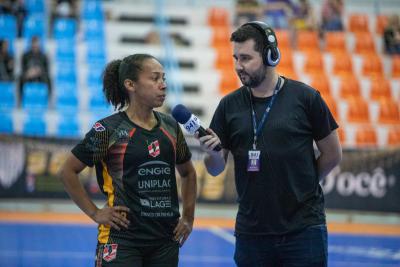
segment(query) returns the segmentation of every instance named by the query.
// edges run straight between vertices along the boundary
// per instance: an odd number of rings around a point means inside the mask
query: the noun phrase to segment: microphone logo
[[[189,133],[193,135],[194,135],[199,128],[201,124],[200,119],[196,116],[192,114],[190,118],[183,126],[186,130]]]

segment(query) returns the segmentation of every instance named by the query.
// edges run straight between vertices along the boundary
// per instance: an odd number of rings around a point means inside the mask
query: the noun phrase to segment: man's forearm
[[[225,168],[225,161],[222,150],[218,153],[206,154],[205,159],[204,157],[204,162],[208,172],[209,173],[214,176],[216,176],[223,172],[223,171]]]
[[[320,181],[325,178],[334,167],[340,163],[341,157],[340,155],[333,155],[321,154],[319,158],[317,159],[318,173],[319,179]]]

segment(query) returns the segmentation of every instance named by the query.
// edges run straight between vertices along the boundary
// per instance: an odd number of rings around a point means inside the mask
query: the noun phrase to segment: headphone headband
[[[263,58],[265,64],[271,66],[275,66],[279,63],[280,59],[280,52],[278,48],[278,44],[276,36],[274,30],[267,24],[263,22],[259,21],[252,21],[246,23],[242,25],[242,27],[248,25],[252,27],[258,31],[264,38],[265,41],[264,41]]]
[[[274,30],[267,24],[263,22],[259,21],[252,21],[242,25],[242,26],[249,25],[253,27],[261,33],[262,35],[267,37],[268,44],[271,43],[276,43],[276,47],[277,45],[277,39]]]

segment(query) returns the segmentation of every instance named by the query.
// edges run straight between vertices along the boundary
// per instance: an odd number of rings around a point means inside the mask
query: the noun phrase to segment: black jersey
[[[325,137],[338,127],[328,108],[317,91],[301,82],[285,79],[285,83],[277,95],[261,134],[258,138],[257,149],[261,151],[260,160],[261,164],[259,172],[247,172],[248,152],[252,148],[253,140],[253,130],[251,110],[251,96],[258,124],[271,97],[259,98],[252,97],[249,90],[245,87],[240,88],[223,98],[216,110],[210,126],[219,137],[224,148],[230,150],[233,156],[235,165],[235,180],[239,205],[235,230],[236,234],[272,234],[283,234],[300,230],[306,226],[324,223],[325,219],[323,194],[320,186],[316,161],[313,146],[313,140],[318,141]]]
[[[130,120],[125,112],[119,112],[96,122],[80,143],[72,149],[72,153],[80,160],[88,166],[95,166],[98,182],[102,191],[107,197],[107,201],[110,206],[122,205],[131,209],[127,215],[130,222],[129,229],[116,230],[105,225],[99,225],[99,232],[98,239],[100,243],[118,242],[130,244],[137,242],[171,239],[173,235],[173,230],[177,223],[180,215],[175,172],[175,165],[186,162],[191,159],[191,154],[186,143],[179,125],[172,117],[158,112],[154,112],[158,122],[152,130],[146,130],[135,124]]]

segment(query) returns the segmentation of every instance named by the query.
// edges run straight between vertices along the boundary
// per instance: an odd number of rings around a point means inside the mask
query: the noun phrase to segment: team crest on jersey
[[[103,259],[107,262],[109,262],[115,259],[117,254],[117,250],[118,244],[105,244],[103,250]]]
[[[156,141],[154,141],[148,145],[148,147],[149,155],[153,157],[157,157],[160,153],[159,143],[157,139]]]
[[[100,132],[105,131],[105,127],[101,124],[102,123],[96,122],[93,127],[94,130],[98,132]]]

